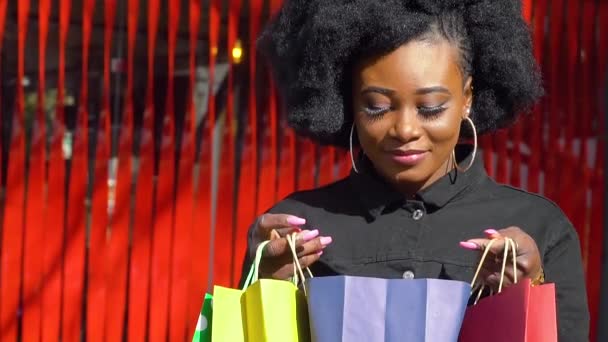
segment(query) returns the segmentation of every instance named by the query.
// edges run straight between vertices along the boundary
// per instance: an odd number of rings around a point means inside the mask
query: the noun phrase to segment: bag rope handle
[[[503,253],[501,272],[498,291],[497,293],[501,293],[504,283],[505,274],[508,255],[510,250],[511,250],[513,257],[512,256],[514,275],[514,282],[516,285],[518,281],[517,276],[517,267],[516,258],[517,254],[515,242],[510,238],[504,238],[505,242],[505,247]],[[477,268],[475,274],[471,283],[472,289],[471,293],[475,292],[478,287],[479,289],[476,299],[474,303],[477,304],[485,287],[485,284],[477,284],[478,277],[482,267],[486,260],[492,245],[497,241],[501,239],[496,238],[491,240],[485,248]]]

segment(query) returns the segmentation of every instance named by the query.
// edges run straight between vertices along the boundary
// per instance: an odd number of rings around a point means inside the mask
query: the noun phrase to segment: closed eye
[[[372,105],[370,106],[364,106],[362,109],[365,114],[371,117],[381,116],[382,115],[390,111],[392,107],[388,106],[376,106]]]
[[[442,113],[446,111],[448,109],[443,105],[439,105],[441,106],[429,107],[419,107],[418,110],[419,115],[425,120],[433,120],[439,117]]]

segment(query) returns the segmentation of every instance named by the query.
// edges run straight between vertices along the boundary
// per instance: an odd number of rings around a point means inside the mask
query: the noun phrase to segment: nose
[[[395,138],[405,143],[417,139],[421,136],[422,132],[421,124],[419,119],[417,115],[417,110],[405,109],[400,112],[396,116],[391,135]]]

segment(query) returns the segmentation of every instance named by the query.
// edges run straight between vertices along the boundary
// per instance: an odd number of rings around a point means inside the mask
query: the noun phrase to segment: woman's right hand
[[[302,268],[308,267],[318,260],[326,247],[333,241],[331,237],[319,236],[319,230],[301,230],[299,227],[305,224],[306,220],[292,215],[282,214],[264,214],[258,218],[254,233],[253,241],[253,246],[257,247],[263,241],[271,240],[265,248],[260,265],[259,276],[262,278],[283,279],[287,279],[293,276],[293,256],[287,241],[286,236],[295,232],[298,233],[296,240],[296,251]]]

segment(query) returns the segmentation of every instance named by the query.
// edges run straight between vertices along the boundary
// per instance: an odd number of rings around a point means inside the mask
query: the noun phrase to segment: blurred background
[[[320,186],[349,175],[348,151],[317,145],[296,135],[288,126],[266,62],[255,53],[255,40],[263,26],[281,6],[282,0],[0,0],[0,341],[133,341],[190,340],[205,293],[214,285],[237,286],[245,250],[247,229],[256,217],[291,192]],[[577,228],[582,246],[592,321],[592,341],[597,339],[604,241],[605,175],[605,102],[608,44],[608,0],[524,0],[523,14],[530,24],[537,58],[542,67],[547,94],[531,114],[523,117],[510,129],[481,139],[486,168],[496,180],[543,194],[559,204]]]

